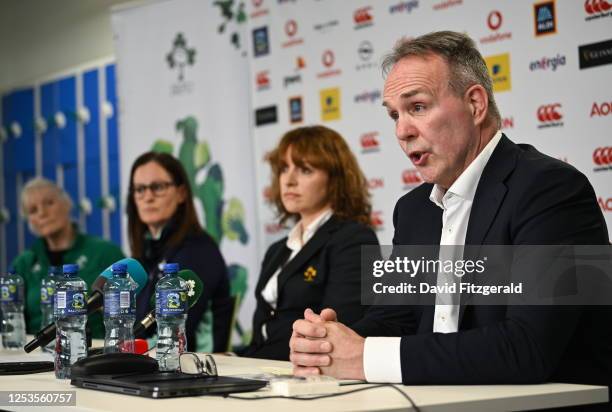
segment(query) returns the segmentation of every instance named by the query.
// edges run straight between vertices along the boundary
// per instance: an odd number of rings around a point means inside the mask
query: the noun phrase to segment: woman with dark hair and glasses
[[[324,308],[334,308],[342,322],[349,325],[361,318],[367,308],[361,305],[360,254],[362,245],[378,245],[378,240],[370,225],[371,208],[366,179],[348,145],[337,132],[323,126],[300,127],[285,134],[275,150],[268,154],[267,159],[272,169],[271,199],[278,212],[280,223],[294,222],[288,236],[271,245],[266,252],[255,293],[257,305],[253,321],[253,338],[251,344],[239,354],[244,356],[284,360],[289,360],[289,344],[293,322],[302,318],[305,309],[310,308],[318,313]]]
[[[202,228],[198,220],[194,205],[192,191],[185,170],[179,161],[171,155],[165,153],[147,152],[138,157],[132,166],[130,174],[130,191],[127,202],[128,230],[129,241],[133,257],[141,262],[149,274],[149,282],[137,297],[137,320],[143,319],[153,307],[149,304],[157,282],[163,275],[163,264],[167,262],[177,262],[181,269],[190,269],[200,277],[204,285],[202,296],[194,306],[189,309],[186,323],[187,349],[193,351],[222,351],[226,349],[229,336],[233,305],[229,293],[229,281],[225,262],[216,243]],[[197,342],[197,332],[201,320],[210,307],[212,314],[213,342]],[[153,334],[154,330],[148,332],[148,336]]]

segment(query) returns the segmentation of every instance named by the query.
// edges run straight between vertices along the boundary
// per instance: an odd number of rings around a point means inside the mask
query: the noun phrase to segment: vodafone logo
[[[537,128],[558,127],[563,125],[563,122],[560,120],[564,117],[560,112],[561,107],[562,107],[560,103],[554,103],[540,106],[537,110],[537,117],[540,123]]]
[[[606,199],[602,197],[598,197],[598,203],[603,212],[612,212],[612,198],[608,198]]]
[[[408,188],[412,188],[421,184],[423,181],[416,169],[407,169],[402,172],[402,180],[405,189]]]
[[[293,37],[297,32],[297,22],[294,20],[288,20],[285,25],[285,33],[288,35],[286,36]]]
[[[334,65],[335,59],[334,53],[330,50],[325,50],[322,55],[322,62],[324,66],[328,68]]]
[[[362,149],[362,153],[367,153],[376,152],[380,150],[380,144],[378,138],[378,132],[369,132],[361,135],[360,140],[360,144]]]
[[[612,5],[605,0],[586,0],[584,4],[585,11],[590,15],[592,15],[600,13],[604,13],[612,9]]]
[[[598,172],[601,171],[612,170],[612,147],[599,147],[594,150],[592,157],[595,165],[594,171]]]
[[[595,101],[592,106],[591,112],[590,115],[591,118],[595,116],[607,116],[611,114],[612,112],[612,102],[604,102],[598,105]]]
[[[501,12],[494,10],[489,13],[487,20],[487,24],[489,28],[490,29],[494,31],[499,29],[502,25],[503,19]]]

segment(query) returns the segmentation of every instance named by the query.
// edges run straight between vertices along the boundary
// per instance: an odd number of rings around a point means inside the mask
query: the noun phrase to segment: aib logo
[[[560,112],[561,107],[561,103],[554,103],[540,106],[537,110],[537,117],[540,123],[537,128],[541,128],[558,127],[563,126],[563,122],[560,120],[564,117]]]
[[[196,49],[187,47],[187,43],[183,34],[178,32],[173,42],[173,46],[171,50],[166,56],[166,60],[170,68],[178,68],[178,79],[181,83],[184,79],[184,71],[186,66],[193,66],[195,62]]]
[[[354,21],[355,25],[355,29],[359,29],[371,26],[373,25],[373,17],[371,13],[372,8],[371,6],[367,6],[358,9],[354,11],[353,16]]]
[[[592,157],[593,161],[596,166],[594,169],[595,172],[603,171],[612,170],[612,147],[599,147],[594,150]]]
[[[612,212],[612,198],[609,198],[605,199],[601,197],[598,197],[598,203],[603,212]]]
[[[611,16],[610,10],[612,9],[612,5],[606,0],[586,0],[584,4],[584,8],[588,16],[584,19],[587,21]]]

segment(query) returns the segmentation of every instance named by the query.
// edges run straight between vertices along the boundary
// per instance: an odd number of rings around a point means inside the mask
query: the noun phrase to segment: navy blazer
[[[461,306],[459,332],[446,334],[433,333],[434,305],[407,307],[373,307],[354,329],[363,336],[401,336],[401,358],[402,380],[404,384],[522,384],[552,381],[600,384],[610,384],[612,375],[612,311],[610,307],[589,307]],[[569,244],[605,245],[609,242],[606,224],[592,188],[586,177],[572,166],[538,152],[532,146],[515,144],[503,136],[486,166],[478,185],[470,215],[465,245],[524,245]],[[394,212],[394,244],[439,245],[442,226],[442,210],[428,199],[433,185],[424,184],[403,196],[397,203]]]
[[[241,355],[253,357],[283,360],[289,360],[289,340],[291,336],[293,322],[302,318],[305,309],[310,308],[317,312],[325,308],[333,308],[344,322],[350,325],[362,317],[367,307],[361,305],[361,292],[360,255],[361,245],[378,245],[377,237],[371,228],[359,223],[340,220],[333,215],[327,222],[323,224],[292,260],[285,264],[292,251],[286,247],[286,237],[271,245],[265,254],[259,279],[255,292],[257,304],[253,319],[253,338],[251,343]],[[278,298],[275,310],[262,297],[261,292],[271,277],[279,267],[283,267],[278,277]],[[261,327],[266,324],[267,340],[262,336]]]

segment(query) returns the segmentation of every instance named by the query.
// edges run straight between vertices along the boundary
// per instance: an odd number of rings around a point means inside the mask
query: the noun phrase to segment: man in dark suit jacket
[[[451,32],[437,32],[399,43],[382,65],[391,69],[385,83],[384,104],[395,123],[399,143],[426,182],[400,199],[394,211],[394,245],[607,245],[607,229],[592,188],[585,176],[572,167],[538,152],[532,146],[515,144],[500,133],[500,116],[493,98],[491,82],[483,58],[467,35]],[[296,321],[290,344],[294,372],[301,375],[322,373],[336,377],[417,384],[446,384],[531,383],[551,381],[610,384],[612,373],[612,311],[609,307],[501,306],[427,306],[374,308],[351,329],[343,325],[332,310],[323,310],[319,316],[308,309],[303,320]]]

